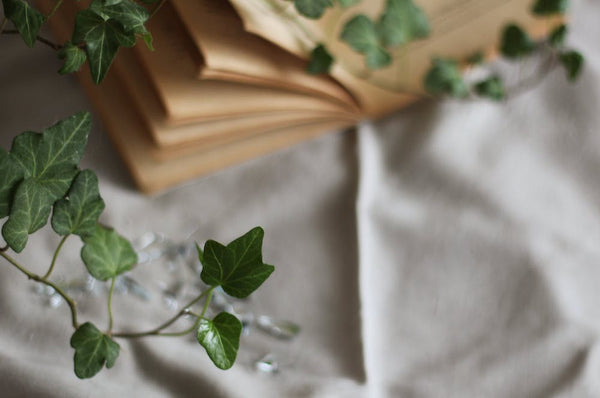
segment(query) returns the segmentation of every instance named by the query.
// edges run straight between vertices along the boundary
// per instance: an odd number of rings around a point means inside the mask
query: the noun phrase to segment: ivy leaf
[[[91,117],[89,113],[79,113],[59,122],[47,129],[41,134],[33,132],[26,132],[19,135],[13,140],[10,155],[11,160],[20,168],[21,172],[16,174],[25,178],[16,189],[10,212],[10,217],[3,227],[2,234],[9,246],[17,252],[22,251],[27,242],[29,234],[34,232],[46,224],[53,203],[64,196],[77,172],[77,166],[80,160],[89,134]]]
[[[580,74],[584,63],[584,59],[583,55],[576,51],[568,51],[560,54],[559,59],[560,63],[562,64],[566,71],[568,80],[572,82],[576,80]]]
[[[333,6],[332,0],[294,0],[295,7],[298,12],[302,15],[308,18],[313,19],[317,19],[321,17],[325,11],[325,9]]]
[[[385,9],[378,23],[377,28],[381,38],[382,42],[385,47],[399,45],[407,43],[413,40],[427,37],[430,32],[430,27],[426,16],[423,11],[410,0],[387,0]]]
[[[368,68],[373,69],[378,69],[389,65],[392,61],[391,55],[386,50],[381,47],[372,47],[366,54],[365,61]]]
[[[391,63],[391,55],[382,47],[378,32],[375,23],[365,15],[358,15],[346,22],[343,28],[340,38],[356,51],[366,56],[366,63],[369,68],[374,69],[385,67]]]
[[[480,50],[473,53],[466,58],[466,62],[469,64],[474,65],[478,65],[482,64],[485,60],[485,56],[483,52]]]
[[[489,98],[496,101],[502,101],[505,97],[505,92],[503,83],[499,76],[493,76],[480,82],[475,85],[475,90],[480,96]]]
[[[204,262],[204,253],[200,246],[196,243],[196,247],[198,255],[198,258],[201,264],[205,263]]]
[[[332,65],[334,60],[323,44],[319,44],[311,53],[311,58],[307,66],[307,72],[314,75],[319,74],[324,74],[328,73]]]
[[[33,47],[37,39],[37,36],[41,26],[45,21],[45,17],[36,9],[32,7],[24,0],[3,0],[3,8],[5,17],[12,22],[25,42],[28,47]]]
[[[69,188],[72,180],[77,172],[77,168],[84,150],[91,127],[91,115],[87,112],[81,112],[63,120],[48,128],[41,134],[30,132],[26,132],[16,137],[13,141],[10,153],[13,158],[25,170],[25,177],[32,177],[39,183],[46,188],[55,201],[63,196]]]
[[[74,180],[68,193],[67,197],[55,203],[51,222],[54,230],[60,235],[76,234],[83,238],[93,235],[96,229],[97,221],[105,206],[104,202],[99,194],[98,183],[97,177],[93,171],[89,170],[85,170],[80,172]]]
[[[457,64],[453,59],[434,58],[432,67],[425,76],[425,87],[427,91],[434,95],[447,94],[454,97],[463,98],[468,95],[468,88],[463,79]]]
[[[264,264],[262,260],[262,244],[264,233],[263,228],[257,227],[225,246],[213,240],[207,241],[204,247],[203,266],[201,277],[204,282],[211,286],[221,286],[226,293],[236,298],[245,298],[258,288],[269,276],[275,270],[272,265]]]
[[[85,43],[86,51],[90,65],[93,81],[97,84],[101,82],[105,76],[120,47],[132,47],[135,43],[135,37],[134,33],[128,33],[120,22],[114,19],[106,19],[92,10],[88,9],[77,12],[72,42],[77,44],[81,43]]]
[[[534,44],[526,32],[518,26],[514,24],[510,24],[504,29],[502,37],[500,49],[502,54],[508,58],[518,58],[522,56],[530,54],[534,49]]]
[[[152,43],[152,37],[150,33],[144,26],[150,15],[147,9],[131,0],[110,1],[108,0],[94,0],[89,8],[106,19],[113,19],[120,22],[126,32],[132,32],[141,36],[144,40],[149,48],[153,50]]]
[[[213,320],[201,319],[197,334],[197,340],[206,350],[209,357],[218,368],[225,370],[231,368],[236,358],[239,347],[239,342],[242,329],[242,324],[236,317],[226,312],[220,312]]]
[[[98,330],[92,323],[86,322],[77,329],[72,336],[70,342],[71,347],[75,349],[74,360],[74,370],[77,377],[81,379],[90,378],[94,376],[105,366],[109,368],[113,367],[120,351],[120,346],[112,339]]]
[[[15,194],[13,204],[8,221],[2,226],[2,234],[7,244],[17,253],[22,251],[25,247],[28,240],[28,235],[42,228],[47,222],[53,201],[47,190],[33,178],[30,177],[25,179],[19,184]]]
[[[548,38],[548,41],[551,46],[557,48],[555,47],[560,47],[564,45],[566,36],[568,30],[566,25],[565,24],[561,24],[561,25],[554,29],[550,34]]]
[[[81,66],[85,63],[87,57],[85,51],[78,47],[74,45],[69,41],[59,50],[58,54],[59,58],[65,61],[63,65],[58,72],[58,73],[62,75],[71,73],[79,70]]]
[[[556,14],[564,14],[567,10],[569,6],[569,0],[537,0],[534,4],[532,11],[535,15],[546,16]]]
[[[9,215],[10,208],[17,185],[23,179],[24,171],[4,149],[0,148],[0,170],[3,170],[0,174],[0,218],[3,218]]]
[[[97,224],[94,234],[84,239],[84,245],[81,251],[81,257],[89,273],[95,278],[102,281],[110,279],[117,276],[122,273],[128,271],[137,261],[137,256],[129,241],[118,234],[111,228],[107,228]]]
[[[341,7],[346,8],[350,7],[359,3],[362,0],[338,0],[338,4],[339,3]]]

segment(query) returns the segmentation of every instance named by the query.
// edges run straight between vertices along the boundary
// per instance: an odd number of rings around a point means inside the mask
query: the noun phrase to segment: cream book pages
[[[356,14],[365,14],[375,19],[384,8],[385,0],[362,0],[358,5],[345,9],[328,9],[322,18],[315,21],[298,16],[292,2],[283,0],[230,0],[242,18],[246,29],[299,56],[307,58],[318,41],[324,43],[337,61],[331,72],[332,76],[352,92],[357,99],[366,115],[373,117],[384,115],[410,102],[412,96],[398,93],[421,93],[423,78],[429,67],[433,56],[451,57],[462,59],[479,50],[489,50],[497,45],[502,27],[508,22],[515,22],[525,27],[535,35],[544,32],[546,25],[532,17],[530,11],[532,0],[417,0],[416,3],[425,11],[431,26],[431,34],[427,39],[414,42],[395,52],[395,61],[391,66],[375,71],[366,72],[363,57],[338,39],[344,23]]]
[[[226,1],[200,0],[171,0],[174,6],[197,48],[203,55],[204,63],[199,66],[199,77],[245,82],[290,89],[339,102],[347,106],[350,111],[358,111],[354,99],[340,84],[329,77],[322,75],[316,76],[306,73],[307,61],[245,30],[241,20],[230,4]]]
[[[189,38],[176,14],[167,2],[157,14],[147,22],[147,27],[153,33],[155,51],[151,51],[142,46],[136,46],[135,49],[153,84],[166,111],[168,119],[172,124],[243,116],[251,114],[263,114],[281,111],[349,112],[344,106],[330,101],[291,91],[251,84],[197,78],[198,66],[201,61],[201,56]]]

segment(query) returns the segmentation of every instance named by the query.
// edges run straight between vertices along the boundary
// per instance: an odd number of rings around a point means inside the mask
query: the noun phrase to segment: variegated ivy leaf
[[[51,223],[54,230],[60,235],[76,234],[83,238],[93,235],[96,229],[97,221],[105,206],[104,202],[99,194],[98,183],[97,177],[93,171],[89,170],[85,170],[80,172],[74,180],[68,193],[67,197],[55,203]]]

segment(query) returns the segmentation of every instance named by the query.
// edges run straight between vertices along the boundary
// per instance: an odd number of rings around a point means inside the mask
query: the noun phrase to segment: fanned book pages
[[[422,0],[418,2],[428,16],[432,29],[430,38],[409,44],[402,49],[390,67],[366,73],[363,59],[338,39],[343,21],[358,13],[377,15],[384,7],[384,0],[365,0],[347,9],[331,9],[319,20],[310,20],[299,16],[293,8],[293,3],[285,0],[170,0],[145,24],[154,37],[154,52],[140,44],[131,49],[121,49],[103,82],[97,86],[92,82],[86,67],[77,74],[101,116],[110,135],[140,189],[152,193],[201,175],[286,147],[326,132],[348,128],[362,118],[383,116],[419,98],[423,78],[433,56],[449,56],[461,58],[482,48],[492,49],[497,42],[501,27],[508,21],[514,21],[534,32],[544,27],[529,14],[531,0]],[[60,43],[70,39],[75,15],[84,2],[66,2],[49,22]],[[307,74],[306,69],[311,51],[319,43],[325,43],[337,60],[329,76]],[[39,0],[40,7],[48,11],[52,3]]]

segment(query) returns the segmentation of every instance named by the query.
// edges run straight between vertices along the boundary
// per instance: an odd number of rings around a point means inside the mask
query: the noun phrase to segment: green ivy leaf
[[[77,172],[77,167],[85,147],[90,129],[90,123],[91,117],[89,113],[78,113],[48,128],[41,134],[33,132],[25,132],[14,138],[9,157],[23,172],[16,175],[26,178],[17,186],[10,212],[10,217],[3,227],[2,232],[4,238],[11,248],[17,252],[22,251],[26,244],[29,234],[34,232],[46,224],[52,204],[60,198],[64,196]]]
[[[389,65],[392,61],[392,57],[386,50],[381,47],[372,47],[365,55],[365,61],[368,68],[373,69],[377,69],[382,68]]]
[[[359,3],[360,3],[361,0],[338,0],[338,4],[339,3],[341,7],[346,8],[350,7]]]
[[[493,76],[480,82],[475,85],[475,90],[478,95],[489,98],[496,101],[502,101],[505,97],[505,92],[503,83],[499,76]]]
[[[45,188],[41,185],[33,178],[26,178],[19,184],[15,194],[13,204],[8,221],[2,226],[2,234],[7,244],[16,252],[21,252],[25,247],[28,240],[28,235],[42,228],[47,222],[53,201],[52,197]]]
[[[340,38],[356,51],[366,56],[366,63],[369,68],[374,69],[385,67],[391,63],[391,56],[383,47],[380,40],[378,31],[374,22],[365,15],[358,15],[346,22],[342,30]]]
[[[548,41],[551,46],[556,48],[557,47],[561,47],[564,45],[566,37],[568,30],[567,26],[564,24],[562,24],[556,28],[549,34]]]
[[[484,52],[480,50],[473,53],[466,58],[466,62],[472,65],[479,65],[483,63],[485,59]]]
[[[94,376],[105,366],[109,368],[113,367],[120,351],[120,346],[112,339],[98,330],[92,323],[86,322],[77,329],[72,336],[70,342],[71,347],[75,349],[74,360],[74,370],[77,377],[81,379],[90,378]]]
[[[85,43],[87,56],[89,61],[93,81],[97,84],[101,82],[105,76],[120,46],[131,47],[135,44],[135,34],[132,32],[127,32],[121,23],[114,19],[107,19],[90,9],[78,11],[75,20],[75,25],[72,42],[76,44]]]
[[[537,15],[546,16],[556,14],[564,14],[567,10],[569,6],[569,0],[537,0],[534,4],[532,8],[532,12]]]
[[[3,218],[9,215],[10,207],[13,200],[13,196],[19,182],[23,179],[24,171],[4,149],[0,148],[0,170],[3,170],[0,174],[0,218]]]
[[[508,58],[518,58],[533,52],[534,48],[534,43],[525,31],[515,24],[509,24],[503,31],[500,48],[503,55]]]
[[[565,69],[567,76],[568,80],[572,82],[576,80],[579,76],[582,70],[583,65],[585,60],[582,54],[576,51],[569,51],[560,54],[559,60]]]
[[[385,9],[378,23],[377,28],[382,42],[385,47],[399,45],[407,43],[413,40],[427,37],[430,32],[430,27],[426,16],[423,11],[410,0],[387,0]]]
[[[432,66],[425,77],[425,87],[428,92],[435,95],[445,94],[460,98],[468,97],[468,88],[463,79],[457,64],[453,59],[434,58]]]
[[[129,241],[118,234],[112,229],[97,225],[93,235],[89,236],[84,239],[84,245],[81,251],[81,257],[89,273],[95,278],[99,280],[107,280],[117,276],[122,273],[128,271],[137,261],[137,256]]]
[[[258,288],[270,275],[275,270],[272,265],[264,264],[262,260],[262,244],[264,233],[263,228],[257,227],[225,246],[213,240],[207,241],[204,247],[203,266],[201,277],[204,282],[211,286],[221,286],[226,293],[236,298],[245,298]]]
[[[308,18],[313,19],[317,19],[321,17],[325,11],[325,9],[333,6],[333,0],[294,0],[295,7],[300,14]]]
[[[12,22],[25,42],[28,47],[33,47],[37,39],[37,36],[41,26],[45,21],[45,17],[36,9],[32,7],[24,0],[3,0],[3,8],[5,17]]]
[[[231,368],[236,358],[239,347],[239,342],[242,329],[242,324],[236,317],[226,312],[220,312],[213,320],[201,319],[197,334],[197,340],[206,350],[209,357],[218,368],[225,370]]]
[[[105,206],[104,202],[99,194],[98,183],[97,177],[93,171],[89,170],[85,170],[80,172],[74,180],[68,193],[67,197],[55,203],[51,223],[54,230],[60,235],[76,234],[83,238],[93,235],[96,229],[97,221]]]
[[[58,73],[62,75],[78,71],[85,62],[87,58],[85,51],[78,47],[74,45],[69,41],[59,50],[58,55],[60,59],[64,60],[63,66],[59,69]]]
[[[328,74],[334,60],[323,44],[318,44],[314,49],[311,54],[311,58],[307,66],[307,72],[311,74]]]
[[[121,23],[126,32],[132,32],[142,37],[149,48],[153,50],[152,43],[152,37],[150,33],[144,26],[150,15],[147,9],[131,0],[109,1],[111,0],[94,0],[89,8],[106,19],[113,19]]]
[[[86,145],[91,126],[91,115],[87,112],[81,112],[63,120],[44,130],[42,134],[27,132],[21,134],[14,139],[10,152],[14,159],[25,170],[25,177],[32,177],[47,189],[52,197],[56,200],[63,196],[69,188],[72,180],[77,172],[77,168]]]

